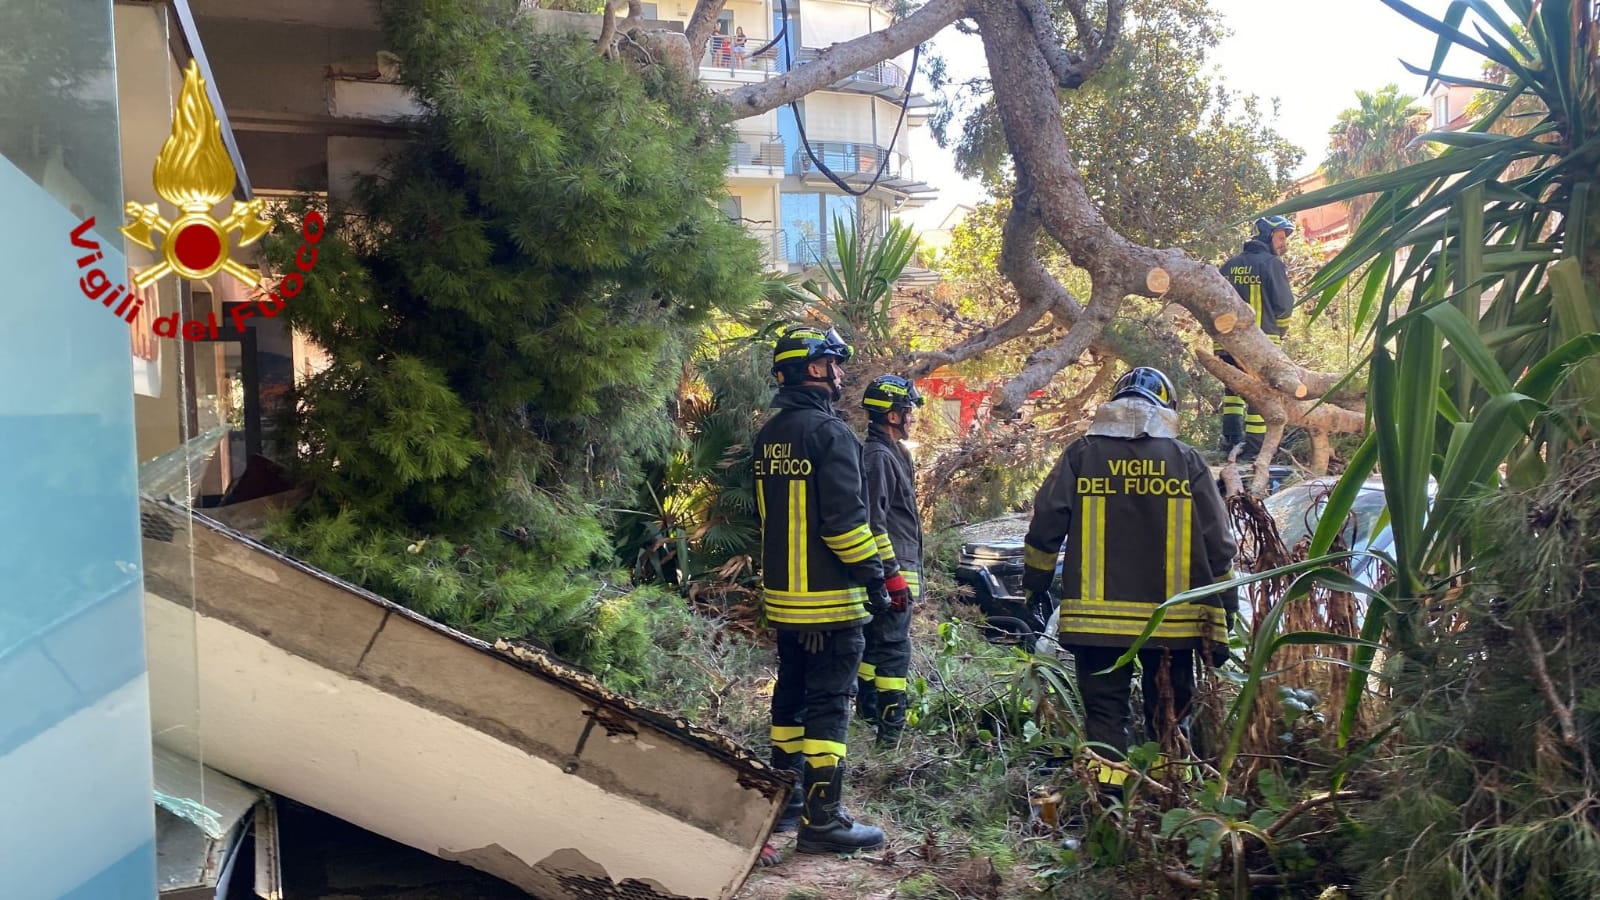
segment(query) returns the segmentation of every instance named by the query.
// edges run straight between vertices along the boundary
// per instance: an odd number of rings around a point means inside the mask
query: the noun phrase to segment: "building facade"
[[[911,54],[873,66],[779,109],[740,121],[728,175],[728,199],[723,208],[761,240],[769,263],[780,269],[801,270],[832,254],[835,219],[854,223],[863,235],[881,232],[899,211],[925,205],[936,196],[934,187],[917,178],[908,152],[910,129],[925,125],[930,103],[916,90],[923,74],[911,72]],[[700,78],[713,90],[726,91],[774,77],[813,60],[827,47],[885,28],[893,19],[882,3],[857,0],[730,0],[700,61]],[[665,23],[686,24],[695,4],[686,0],[664,0],[645,8]]]

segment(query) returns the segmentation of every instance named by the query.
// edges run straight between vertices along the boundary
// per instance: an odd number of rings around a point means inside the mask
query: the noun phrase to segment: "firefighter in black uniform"
[[[754,449],[756,496],[762,531],[763,606],[767,621],[777,629],[778,675],[770,705],[773,766],[797,771],[799,788],[774,830],[788,830],[800,824],[797,847],[801,852],[838,853],[877,848],[885,841],[880,828],[854,823],[840,805],[852,689],[864,648],[864,627],[874,615],[887,612],[892,601],[862,495],[861,443],[831,405],[841,397],[843,364],[853,352],[834,331],[790,325],[775,344],[772,370],[780,386],[772,404],[777,413],[759,430]]]
[[[1024,549],[1024,585],[1036,603],[1050,587],[1065,537],[1058,641],[1074,654],[1087,740],[1108,746],[1114,759],[1129,747],[1131,672],[1128,666],[1102,675],[1144,630],[1154,609],[1174,594],[1228,579],[1236,550],[1217,483],[1199,453],[1178,439],[1175,390],[1165,375],[1154,368],[1136,367],[1115,385],[1111,401],[1100,405],[1088,433],[1068,446],[1039,490]],[[1170,609],[1139,654],[1147,736],[1169,749],[1174,737],[1165,726],[1158,670],[1169,663],[1172,708],[1179,723],[1185,722],[1195,685],[1194,651],[1210,645],[1214,666],[1227,659],[1226,634],[1238,610],[1237,590]],[[1108,789],[1122,785],[1123,772],[1096,766],[1097,779]]]
[[[920,599],[923,535],[914,490],[914,472],[911,456],[902,443],[908,439],[924,400],[911,380],[897,375],[882,375],[872,381],[864,392],[862,404],[870,419],[863,457],[863,480],[871,528],[892,596],[910,602],[893,604],[889,612],[876,616],[866,630],[866,649],[859,670],[857,713],[876,725],[878,746],[895,745],[903,731],[906,719],[906,690],[911,651],[909,631],[912,603]],[[905,582],[904,598],[896,597],[897,577]]]
[[[1242,251],[1222,264],[1221,271],[1253,311],[1256,325],[1276,344],[1281,344],[1289,326],[1289,318],[1295,303],[1285,266],[1281,258],[1288,236],[1294,233],[1293,222],[1282,216],[1258,218],[1254,224],[1255,236],[1244,243]],[[1223,399],[1222,448],[1225,453],[1241,442],[1246,445],[1239,458],[1252,459],[1259,453],[1266,431],[1265,420],[1260,414],[1248,408],[1243,397],[1226,392]],[[1214,351],[1219,358],[1238,369],[1238,363],[1227,350],[1218,346]]]

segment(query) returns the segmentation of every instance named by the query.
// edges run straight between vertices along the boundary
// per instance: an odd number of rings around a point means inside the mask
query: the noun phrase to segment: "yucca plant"
[[[813,306],[855,341],[870,341],[867,351],[873,346],[882,347],[890,338],[889,306],[893,298],[893,286],[914,257],[918,241],[911,229],[896,219],[883,234],[862,236],[855,224],[835,216],[833,224],[834,257],[820,260],[822,283],[808,279],[801,286],[809,294]]]
[[[1340,738],[1347,738],[1376,641],[1385,639],[1415,663],[1426,663],[1418,637],[1429,602],[1439,602],[1470,566],[1474,555],[1463,515],[1470,505],[1499,486],[1502,465],[1517,480],[1537,480],[1546,465],[1600,422],[1594,354],[1600,351],[1595,318],[1600,270],[1600,207],[1594,185],[1600,173],[1600,64],[1596,64],[1597,6],[1589,0],[1506,0],[1510,21],[1483,0],[1457,0],[1437,19],[1400,0],[1384,3],[1439,37],[1431,68],[1408,67],[1430,79],[1474,86],[1494,101],[1463,131],[1426,133],[1422,139],[1442,147],[1436,158],[1293,198],[1268,212],[1288,213],[1367,194],[1379,195],[1347,246],[1317,273],[1309,290],[1322,293],[1321,309],[1361,272],[1358,320],[1369,331],[1371,371],[1368,408],[1373,428],[1331,497],[1311,551],[1326,552],[1363,481],[1381,467],[1394,536],[1394,579],[1374,605],[1352,673]],[[1445,76],[1437,67],[1456,46],[1475,52],[1506,74],[1499,80]],[[1506,127],[1510,115],[1526,116],[1529,106],[1539,111],[1537,121]],[[1474,37],[1461,29],[1469,10],[1481,20]],[[1429,478],[1438,486],[1430,510]]]

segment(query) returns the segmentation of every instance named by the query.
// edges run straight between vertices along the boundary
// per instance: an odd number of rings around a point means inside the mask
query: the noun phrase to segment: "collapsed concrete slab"
[[[476,640],[275,551],[208,516],[169,502],[145,500],[142,509],[153,728],[156,743],[203,760],[205,765],[418,849],[486,871],[541,898],[730,898],[748,876],[784,800],[787,784],[761,761],[728,738],[634,703],[602,687],[593,677],[535,649]]]

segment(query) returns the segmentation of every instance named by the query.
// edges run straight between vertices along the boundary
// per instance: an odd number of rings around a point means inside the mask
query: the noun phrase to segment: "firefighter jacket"
[[[865,583],[884,576],[877,546],[870,529],[861,481],[861,444],[847,424],[834,411],[826,394],[805,387],[781,388],[771,405],[778,411],[758,432],[754,449],[756,500],[762,527],[764,608],[768,622],[781,629],[831,630],[867,622]]]
[[[923,534],[914,491],[914,469],[909,454],[884,426],[873,424],[869,428],[863,453],[863,482],[871,529],[886,576],[898,571],[906,578],[914,600],[920,599],[923,546]]]
[[[1294,304],[1294,300],[1285,265],[1268,244],[1258,240],[1245,241],[1241,252],[1228,260],[1221,267],[1221,271],[1253,311],[1259,328],[1269,336],[1280,336],[1286,333]]]
[[[1069,445],[1039,490],[1024,549],[1024,587],[1031,591],[1048,588],[1065,537],[1058,641],[1064,645],[1130,646],[1145,628],[1154,609],[1172,595],[1231,577],[1229,572],[1236,550],[1219,490],[1206,464],[1194,449],[1176,439],[1176,413],[1135,397],[1103,403],[1088,434]],[[1237,605],[1237,599],[1215,597],[1169,609],[1148,644],[1176,649],[1201,649],[1204,639],[1226,641],[1223,602]]]

